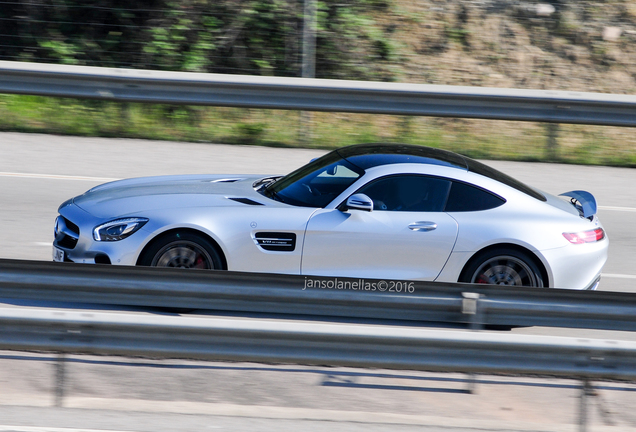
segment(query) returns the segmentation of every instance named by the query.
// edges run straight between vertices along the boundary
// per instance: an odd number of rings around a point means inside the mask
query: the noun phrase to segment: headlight
[[[121,219],[114,220],[98,226],[93,231],[93,236],[96,241],[118,241],[126,238],[138,230],[149,221],[145,218],[123,218]]]
[[[55,220],[54,229],[54,238],[57,238],[57,236],[59,232],[59,227],[60,217],[62,216],[57,216]]]

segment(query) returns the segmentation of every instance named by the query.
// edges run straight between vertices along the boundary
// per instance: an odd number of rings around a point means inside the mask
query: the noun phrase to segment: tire
[[[544,283],[542,274],[532,257],[526,253],[515,249],[507,248],[499,248],[490,250],[477,254],[464,269],[459,279],[459,282],[511,286],[544,287]]]
[[[207,239],[200,235],[186,231],[174,231],[153,240],[143,253],[139,260],[139,265],[145,266],[178,268],[219,270],[224,269],[223,262],[216,246]]]

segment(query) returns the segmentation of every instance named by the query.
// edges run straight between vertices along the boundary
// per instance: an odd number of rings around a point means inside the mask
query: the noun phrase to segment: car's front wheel
[[[214,244],[202,236],[188,231],[175,231],[160,237],[152,242],[149,246],[143,253],[138,263],[143,266],[166,267],[194,269],[223,269],[223,262]]]
[[[528,254],[521,251],[509,248],[503,248],[483,252],[474,257],[461,274],[459,282],[482,284],[514,286],[543,287],[544,285],[542,274],[532,258]]]

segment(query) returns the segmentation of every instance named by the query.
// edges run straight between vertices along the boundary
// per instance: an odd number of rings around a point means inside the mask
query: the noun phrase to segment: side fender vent
[[[255,242],[263,249],[269,251],[290,252],[295,250],[296,242],[296,233],[268,232],[259,232],[254,235]]]

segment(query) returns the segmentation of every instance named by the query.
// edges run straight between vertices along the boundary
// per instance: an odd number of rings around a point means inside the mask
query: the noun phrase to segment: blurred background
[[[106,67],[293,77],[312,76],[303,71],[303,52],[315,59],[315,77],[320,78],[634,94],[636,87],[636,2],[629,0],[590,1],[578,0],[554,0],[547,2],[496,0],[324,0],[316,2],[315,51],[308,52],[303,40],[305,9],[309,0],[181,0],[177,1],[67,0],[0,0],[0,60],[36,62]],[[636,136],[631,129],[580,125],[560,125],[554,128],[540,123],[333,113],[316,113],[304,117],[300,112],[192,106],[149,105],[0,94],[0,130],[88,136],[123,137],[184,141],[329,148],[356,143],[379,141],[401,142],[445,148],[477,158],[636,166]],[[556,137],[556,148],[550,148],[548,136]]]
[[[608,93],[635,95],[636,86],[636,0],[319,0],[0,0],[0,60],[100,67],[252,75]],[[566,430],[586,416],[585,398],[595,396],[589,419],[596,426],[636,427],[636,390],[632,384],[606,383],[591,390],[575,381],[480,376],[478,397],[471,395],[476,376],[342,368],[120,359],[0,351],[0,431],[49,431],[54,427],[144,431],[271,430],[421,431],[426,424],[430,430]],[[636,134],[630,128],[446,118],[330,113],[131,103],[0,94],[0,131],[66,135],[62,137],[6,133],[0,138],[2,203],[0,241],[4,258],[50,260],[53,222],[60,202],[110,178],[192,172],[288,172],[327,149],[364,142],[399,142],[444,148],[477,158],[636,167]],[[602,290],[634,292],[636,241],[634,225],[636,172],[625,169],[497,162],[493,165],[553,193],[582,187],[597,194],[614,249],[603,276]],[[520,326],[511,335],[559,336],[634,341],[636,333]],[[1,307],[70,307],[64,304],[29,303],[4,299]],[[313,151],[229,146],[211,146],[190,143],[212,143],[309,148]],[[164,312],[150,309],[119,311],[163,319]],[[169,142],[89,139],[83,137],[139,138]],[[466,327],[432,324],[431,328],[449,332]],[[214,314],[202,311],[195,319]]]

